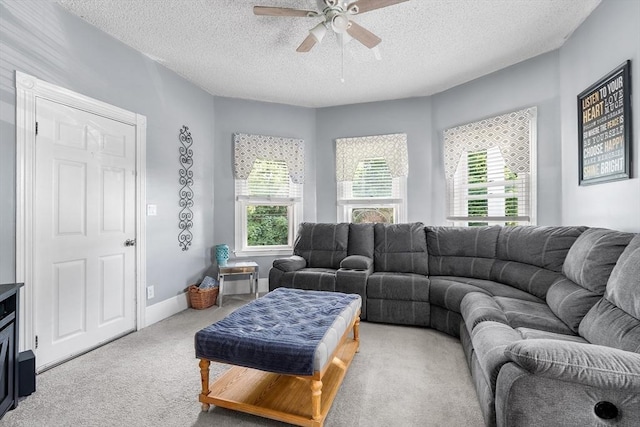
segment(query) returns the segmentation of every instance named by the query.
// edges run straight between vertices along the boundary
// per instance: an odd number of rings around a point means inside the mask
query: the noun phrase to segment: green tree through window
[[[266,203],[252,203],[246,207],[247,229],[247,246],[279,246],[288,244],[290,210],[288,205],[276,204],[270,204]],[[254,164],[247,181],[250,197],[273,197],[288,198],[290,194],[290,179],[287,164],[283,161],[257,159]]]
[[[471,186],[468,191],[470,198],[468,201],[468,217],[484,217],[488,216],[488,199],[477,199],[472,196],[487,195],[487,187],[479,187],[473,188],[473,184],[487,184],[487,151],[468,152],[468,182]],[[469,222],[469,226],[476,226],[489,225],[486,222]]]
[[[468,191],[469,200],[467,201],[468,217],[485,217],[489,216],[489,202],[488,195],[489,193],[487,185],[489,185],[488,157],[487,150],[472,152],[467,153],[468,179],[469,188]],[[504,169],[504,174],[500,179],[506,181],[513,181],[513,184],[508,184],[504,186],[504,193],[517,193],[512,197],[505,197],[505,201],[504,216],[510,217],[514,217],[518,216],[518,211],[517,182],[518,176],[505,166]],[[488,222],[476,221],[469,221],[468,226],[481,226],[488,225]],[[503,225],[516,225],[516,221],[507,221]],[[486,198],[478,197],[479,196],[487,196]]]
[[[514,217],[518,216],[518,196],[514,197],[507,197],[505,200],[505,215],[510,217]],[[518,178],[517,174],[514,173],[505,166],[505,179],[508,181],[513,181],[515,182]],[[517,189],[516,185],[510,185],[505,188],[506,193],[517,193],[518,189]],[[517,225],[516,221],[505,222],[505,225]]]
[[[288,241],[288,206],[251,205],[247,207],[248,243],[249,246],[264,246],[287,245]]]

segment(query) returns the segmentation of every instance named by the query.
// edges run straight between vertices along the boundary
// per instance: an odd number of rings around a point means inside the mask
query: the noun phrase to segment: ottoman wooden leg
[[[354,337],[354,341],[359,341],[359,333],[360,321],[360,317],[357,317],[355,321],[353,329]]]
[[[311,394],[312,414],[312,418],[315,420],[321,420],[321,403],[322,385],[322,381],[311,379],[311,388],[312,396]]]
[[[200,369],[202,389],[201,396],[206,398],[209,394],[209,373],[210,361],[206,359],[200,359],[199,365]],[[208,411],[210,407],[210,403],[206,403],[202,402],[202,411]]]

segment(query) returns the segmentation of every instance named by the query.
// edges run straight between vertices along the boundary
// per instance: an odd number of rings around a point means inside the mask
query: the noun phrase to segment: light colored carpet
[[[225,306],[198,311],[190,309],[47,371],[37,376],[37,392],[21,400],[17,409],[8,412],[0,422],[1,426],[47,427],[70,426],[282,426],[282,423],[214,407],[204,414],[197,399],[200,389],[198,361],[194,356],[193,341],[195,332],[221,318],[248,301],[246,296],[231,296],[225,299]],[[361,322],[361,349],[355,357],[335,400],[325,423],[326,427],[361,426],[483,426],[482,417],[460,342],[456,339],[430,329],[396,326]],[[228,369],[228,365],[211,363],[211,379]]]

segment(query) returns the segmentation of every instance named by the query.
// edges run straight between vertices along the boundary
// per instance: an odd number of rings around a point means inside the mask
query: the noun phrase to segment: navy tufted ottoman
[[[242,307],[223,319],[197,332],[195,336],[195,352],[200,361],[202,392],[199,397],[203,410],[208,411],[210,404],[303,426],[322,426],[337,391],[358,348],[359,340],[358,334],[361,299],[359,295],[283,288],[279,288]],[[209,370],[210,360],[236,365],[209,386]],[[353,339],[348,337],[353,329]]]

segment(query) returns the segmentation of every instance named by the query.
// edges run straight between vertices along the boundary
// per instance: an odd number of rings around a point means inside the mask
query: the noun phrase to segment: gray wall
[[[640,2],[636,0],[605,0],[575,32],[560,50],[560,91],[561,103],[562,187],[563,191],[562,206],[562,224],[580,224],[640,232],[640,181],[639,175],[640,131],[640,27]],[[578,186],[578,122],[576,100],[577,95],[628,59],[631,59],[631,81],[633,114],[632,179],[586,186]]]
[[[155,298],[146,303],[150,305],[175,295],[201,275],[209,264],[211,247],[213,243],[213,165],[214,151],[211,142],[214,137],[214,101],[212,96],[151,60],[51,3],[42,1],[14,1],[0,0],[0,9],[0,171],[0,282],[12,282],[15,277],[15,98],[14,70],[19,70],[49,82],[143,115],[147,116],[147,202],[157,205],[159,215],[147,218],[147,282],[155,287]],[[191,250],[184,252],[178,247],[178,133],[183,124],[189,126],[194,140],[195,205],[194,238]]]
[[[431,166],[433,162],[432,155],[433,145],[438,142],[432,139],[431,128],[431,99],[427,97],[324,108],[317,109],[317,209],[319,222],[335,222],[337,218],[335,164],[335,138],[352,137],[399,133],[406,133],[409,156],[409,175],[407,181],[408,203],[408,221],[420,221],[432,224],[430,212],[433,192]]]
[[[215,189],[215,215],[214,228],[215,244],[227,243],[234,250],[235,203],[234,199],[233,154],[233,144],[232,135],[237,132],[304,139],[305,148],[305,182],[303,188],[303,221],[316,222],[316,117],[314,109],[277,104],[220,97],[215,97],[214,115],[216,124],[213,142],[215,147],[214,151],[215,167],[214,177]],[[266,277],[274,257],[251,257],[260,265],[260,277]],[[215,254],[211,257],[215,261]]]

